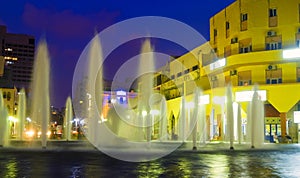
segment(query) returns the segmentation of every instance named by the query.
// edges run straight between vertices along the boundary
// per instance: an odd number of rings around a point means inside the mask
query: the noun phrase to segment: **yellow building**
[[[188,53],[170,62],[165,73],[161,72],[157,77],[166,76],[165,79],[156,85],[156,89],[158,89],[168,97],[169,117],[175,121],[168,121],[175,123],[174,127],[176,127],[176,117],[178,119],[180,96],[184,95],[188,97],[193,93],[194,85],[200,86],[210,97],[210,102],[206,108],[207,124],[213,124],[215,128],[214,135],[222,139],[222,120],[224,113],[222,104],[216,102],[215,98],[224,96],[227,83],[232,83],[234,96],[238,92],[245,91],[249,91],[253,89],[254,84],[258,84],[259,90],[263,90],[266,94],[265,107],[265,122],[266,134],[280,134],[284,137],[287,133],[292,136],[295,141],[298,137],[298,129],[294,116],[294,111],[300,110],[300,28],[300,0],[270,0],[266,1],[252,0],[238,0],[233,3],[221,11],[210,18],[210,41]],[[243,110],[243,118],[246,119],[247,111],[247,102],[240,102]],[[208,120],[213,119],[213,122]]]
[[[17,89],[15,88],[1,88],[1,89],[3,96],[4,106],[8,107],[7,108],[8,114],[11,116],[15,116],[16,114],[16,107],[15,105],[17,101]]]

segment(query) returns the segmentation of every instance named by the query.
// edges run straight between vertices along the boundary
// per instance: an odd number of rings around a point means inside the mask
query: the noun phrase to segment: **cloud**
[[[23,16],[23,20],[26,25],[36,31],[53,35],[62,38],[68,39],[76,37],[77,38],[84,37],[87,35],[91,36],[91,32],[93,36],[95,31],[95,30],[99,31],[112,24],[116,22],[116,18],[117,18],[120,12],[110,12],[103,10],[98,13],[94,14],[88,14],[84,15],[75,13],[71,10],[56,11],[52,9],[40,9],[31,4],[27,3],[24,8]]]

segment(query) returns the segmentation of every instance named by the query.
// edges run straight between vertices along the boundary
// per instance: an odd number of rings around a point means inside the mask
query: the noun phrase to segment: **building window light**
[[[300,58],[300,48],[296,48],[296,49],[283,50],[283,54],[282,52],[283,58],[287,59],[296,58]]]
[[[12,48],[6,48],[5,51],[13,51]]]
[[[225,66],[226,64],[226,58],[223,58],[211,64],[210,65],[210,70],[214,70]]]

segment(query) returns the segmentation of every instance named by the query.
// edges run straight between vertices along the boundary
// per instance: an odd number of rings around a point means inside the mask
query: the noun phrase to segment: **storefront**
[[[276,139],[278,135],[281,135],[281,126],[280,117],[265,117],[265,139],[266,141],[270,141],[271,143],[278,142],[278,140]]]

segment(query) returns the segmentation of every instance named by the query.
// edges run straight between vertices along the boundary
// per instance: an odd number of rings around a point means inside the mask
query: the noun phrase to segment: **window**
[[[217,35],[217,29],[214,29],[214,37],[218,36]]]
[[[226,37],[227,39],[230,35],[230,30],[229,32],[230,26],[230,24],[227,20],[226,24],[226,28],[225,26],[226,30]]]
[[[180,77],[182,74],[182,72],[178,72],[180,73],[177,73],[177,77]]]
[[[227,57],[231,55],[231,45],[229,45],[225,47],[224,50],[224,57]]]
[[[251,71],[249,70],[247,71],[238,72],[238,85],[241,86],[245,86],[250,85],[252,84],[251,77]]]
[[[241,24],[240,22],[241,27],[240,25],[241,31],[243,31],[247,30],[247,23],[248,17],[247,13],[243,13],[242,15],[241,13]]]
[[[281,35],[275,35],[273,36],[267,36],[265,40],[266,40],[266,44],[265,49],[268,50],[273,50],[282,49],[282,39]]]
[[[296,72],[297,77],[296,75],[297,78],[297,82],[300,82],[300,67],[297,67]]]
[[[276,27],[277,25],[277,9],[276,8],[272,8],[270,9],[269,10],[269,27]]]
[[[226,23],[226,29],[227,31],[230,27],[230,25],[228,21]]]
[[[300,3],[298,6],[298,20],[300,23]]]
[[[266,71],[266,84],[277,84],[282,83],[282,70],[277,68],[277,66],[274,66],[270,67],[270,65]]]
[[[277,9],[276,8],[272,8],[270,9],[269,10],[269,17],[273,17],[277,16]]]
[[[266,46],[266,50],[275,50],[283,48],[282,47],[282,46],[281,42],[270,42],[272,43],[267,43]]]
[[[300,39],[296,39],[296,47],[298,47],[299,49],[300,45]]]
[[[251,45],[247,47],[241,47],[240,49],[240,53],[247,53],[252,51],[252,45]]]
[[[198,69],[199,68],[198,65],[196,65],[192,67],[193,72],[194,71]]]
[[[239,53],[247,53],[252,51],[252,39],[250,38],[245,38],[247,39],[240,40],[239,43]]]
[[[243,13],[245,14],[241,14],[241,22],[247,21],[248,19],[247,13]]]
[[[217,29],[214,29],[213,34],[214,40],[213,38],[214,42],[215,43],[216,43],[217,37]]]
[[[7,95],[7,101],[10,101],[11,97],[11,92],[8,92]]]

